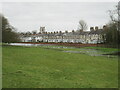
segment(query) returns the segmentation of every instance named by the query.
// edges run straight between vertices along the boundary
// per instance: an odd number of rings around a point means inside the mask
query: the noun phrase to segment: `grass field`
[[[118,62],[117,57],[109,58],[105,56],[91,56],[86,54],[74,53],[68,53],[61,51],[64,50],[81,50],[78,48],[56,48],[54,49],[50,47],[51,48],[39,47],[32,47],[12,46],[3,46],[3,63],[2,67],[3,71],[3,88],[117,88],[118,86]],[[103,49],[107,52],[108,51],[114,51],[112,50],[107,50]]]

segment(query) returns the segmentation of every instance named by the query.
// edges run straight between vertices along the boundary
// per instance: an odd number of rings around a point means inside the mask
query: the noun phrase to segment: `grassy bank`
[[[101,56],[91,56],[84,54],[69,53],[63,52],[59,49],[52,49],[41,47],[30,47],[10,46],[3,46],[3,87],[6,88],[12,88],[16,87],[19,88],[111,88],[115,87],[114,88],[118,86],[118,82],[117,78],[118,74],[118,62],[117,58],[109,58]]]

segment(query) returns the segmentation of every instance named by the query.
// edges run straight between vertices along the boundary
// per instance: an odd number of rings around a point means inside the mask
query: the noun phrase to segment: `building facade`
[[[68,43],[85,43],[83,44],[87,43],[92,44],[103,43],[103,38],[102,36],[106,27],[107,26],[103,26],[103,29],[98,29],[98,27],[94,27],[96,28],[92,27],[91,26],[90,31],[74,31],[74,30],[71,32],[66,31],[64,32],[58,31],[60,32],[56,31],[58,32],[47,32],[45,31],[45,27],[40,27],[40,32],[37,34],[25,35],[21,35],[21,38],[22,42],[48,42],[61,43],[59,42]]]

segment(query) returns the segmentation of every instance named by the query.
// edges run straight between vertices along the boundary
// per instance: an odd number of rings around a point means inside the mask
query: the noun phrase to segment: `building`
[[[65,31],[65,32],[60,31],[58,32],[59,31],[55,32],[47,32],[45,31],[45,27],[40,27],[40,33],[36,34],[26,35],[28,36],[24,35],[21,35],[21,38],[23,42],[48,42],[61,43],[59,42],[68,43],[88,43],[90,44],[103,43],[103,36],[102,38],[103,33],[106,28],[106,26],[103,26],[103,29],[99,29],[98,27],[94,27],[96,28],[92,27],[91,26],[90,31],[76,31],[72,30],[72,32]]]

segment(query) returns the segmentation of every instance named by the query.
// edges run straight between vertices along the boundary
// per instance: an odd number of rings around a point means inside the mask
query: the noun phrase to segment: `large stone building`
[[[64,32],[58,31],[60,32],[56,31],[58,32],[47,32],[45,31],[45,27],[40,27],[40,32],[37,34],[25,35],[21,35],[21,38],[23,42],[52,42],[59,43],[57,42],[72,43],[88,43],[92,44],[101,43],[103,42],[103,36],[102,38],[103,34],[103,33],[105,30],[106,26],[103,26],[103,29],[99,29],[98,27],[94,27],[96,28],[92,27],[91,26],[90,31],[74,31],[74,30],[71,32],[66,31]]]

